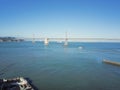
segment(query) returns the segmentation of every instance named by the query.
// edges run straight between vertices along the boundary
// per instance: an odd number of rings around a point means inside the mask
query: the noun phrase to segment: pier
[[[120,62],[115,62],[108,60],[103,60],[103,63],[110,64],[111,65],[120,66]]]

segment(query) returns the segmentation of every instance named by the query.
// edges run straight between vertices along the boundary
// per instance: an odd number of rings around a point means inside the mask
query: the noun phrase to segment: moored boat
[[[17,77],[19,78],[7,79],[0,79],[0,90],[35,90],[33,88],[26,79],[22,77]]]

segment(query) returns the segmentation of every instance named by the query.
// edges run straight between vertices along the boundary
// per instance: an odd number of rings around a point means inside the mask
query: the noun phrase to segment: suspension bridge
[[[47,44],[48,46],[49,42],[54,41],[61,41],[65,42],[64,45],[68,45],[68,41],[76,41],[80,42],[85,41],[90,42],[94,41],[93,42],[95,41],[98,42],[120,42],[120,39],[118,38],[67,38],[69,37],[63,38],[50,38],[46,37],[48,38],[22,38],[25,40],[31,41],[35,43],[35,41],[43,41],[46,46]]]

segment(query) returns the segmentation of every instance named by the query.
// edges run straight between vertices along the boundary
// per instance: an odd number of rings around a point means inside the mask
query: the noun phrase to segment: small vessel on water
[[[35,90],[33,88],[26,79],[22,77],[17,77],[19,78],[7,79],[0,79],[0,90]]]
[[[83,49],[83,46],[80,46],[77,48],[82,49]]]

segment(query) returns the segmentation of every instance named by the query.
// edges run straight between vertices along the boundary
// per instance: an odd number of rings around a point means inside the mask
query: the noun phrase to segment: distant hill
[[[0,37],[0,42],[19,42],[24,41],[24,39],[20,39],[13,37]]]

